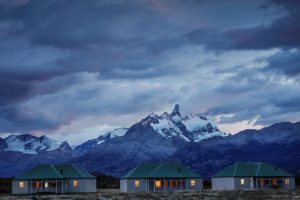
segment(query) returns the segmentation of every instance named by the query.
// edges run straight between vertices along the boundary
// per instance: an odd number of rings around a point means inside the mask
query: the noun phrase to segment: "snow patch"
[[[7,148],[3,150],[6,151],[14,151],[21,152],[27,154],[36,154],[40,151],[48,151],[53,150],[59,148],[62,143],[55,140],[51,140],[51,139],[45,136],[37,137],[27,134],[23,134],[25,135],[11,135],[4,139],[7,145]]]

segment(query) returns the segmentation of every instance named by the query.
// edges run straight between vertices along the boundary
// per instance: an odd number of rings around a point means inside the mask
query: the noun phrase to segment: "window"
[[[140,181],[137,180],[134,182],[135,186],[136,187],[140,187]]]
[[[56,187],[56,181],[48,181],[48,187]]]
[[[179,180],[171,180],[171,186],[174,187],[179,187],[180,185],[180,184]]]
[[[35,183],[35,188],[40,188],[41,186],[40,182],[38,181],[36,182]]]
[[[289,183],[289,179],[285,179],[285,184],[288,185]]]
[[[78,187],[78,182],[79,181],[75,180],[73,182],[73,187],[76,187],[74,188]]]
[[[195,186],[196,185],[196,181],[195,180],[191,180],[190,184],[191,182],[191,186]]]
[[[155,181],[155,187],[161,188],[160,187],[162,186],[161,181]]]
[[[241,185],[244,185],[245,183],[245,179],[241,179],[240,181]]]
[[[48,188],[48,182],[45,182],[45,188]]]
[[[164,181],[164,187],[168,187],[169,184],[168,181]]]
[[[24,181],[20,181],[19,183],[19,187],[22,188],[24,188]]]
[[[176,187],[176,180],[172,180],[171,182],[171,186],[174,187]]]

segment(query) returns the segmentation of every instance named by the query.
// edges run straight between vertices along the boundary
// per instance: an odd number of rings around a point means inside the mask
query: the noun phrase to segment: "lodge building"
[[[96,178],[90,174],[82,170],[71,164],[53,165],[45,165],[39,165],[26,172],[22,175],[17,177],[13,180],[12,187],[12,194],[23,194],[46,193],[54,193],[58,194],[69,193],[77,193],[96,192]]]
[[[149,163],[147,164],[140,164],[123,176],[121,177],[120,184],[120,192],[155,192],[172,191],[195,190],[202,190],[202,180],[201,176],[190,169],[180,164],[176,163]]]
[[[269,189],[274,188],[295,189],[295,180],[294,176],[286,171],[275,166],[267,163],[241,162],[237,162],[227,167],[212,177],[212,190],[231,190],[254,189]]]

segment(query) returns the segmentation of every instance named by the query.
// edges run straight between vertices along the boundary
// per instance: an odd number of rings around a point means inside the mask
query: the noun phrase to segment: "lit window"
[[[161,181],[155,181],[155,187],[161,188],[160,187],[162,186]]]
[[[285,184],[288,185],[289,183],[289,179],[285,179]]]
[[[20,181],[19,183],[19,187],[22,188],[24,188],[24,181]]]
[[[135,186],[136,187],[140,187],[140,181],[137,180],[134,182]]]
[[[48,188],[48,182],[45,182],[45,188]]]
[[[241,179],[240,181],[241,185],[244,185],[245,183],[245,179]]]
[[[73,187],[78,187],[78,182],[79,181],[75,180],[73,182]]]
[[[191,186],[195,186],[196,185],[196,181],[195,180],[191,180]]]
[[[35,182],[35,188],[40,188],[41,186],[39,181]]]

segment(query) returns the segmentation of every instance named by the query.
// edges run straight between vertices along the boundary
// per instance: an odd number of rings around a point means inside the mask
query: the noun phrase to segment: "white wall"
[[[120,192],[128,192],[127,185],[127,179],[121,179],[120,182]]]
[[[81,193],[92,192],[96,192],[96,179],[68,179],[69,180],[64,180],[63,188],[63,193]],[[33,185],[31,189],[30,186],[30,181],[24,181],[24,188],[20,188],[19,185],[20,180],[14,180],[12,184],[12,194],[28,194],[40,192],[49,192],[56,193],[56,188],[50,188],[52,187],[45,188],[44,185],[44,179],[43,182],[43,187],[41,188],[35,188]],[[57,191],[60,195],[62,192],[62,187],[61,180],[58,180]],[[79,181],[78,182],[78,187],[73,187],[73,181],[75,180]]]
[[[193,178],[191,179],[186,179],[186,186],[187,186],[186,190],[202,190],[203,184],[203,179],[199,178]],[[195,186],[191,186],[191,180],[195,180],[196,182]]]
[[[251,178],[249,177],[236,177],[234,178],[235,180],[235,188],[236,190],[251,189]],[[241,184],[241,179],[244,179],[244,184]]]
[[[65,181],[64,186],[64,193],[81,193],[92,192],[96,192],[96,179],[69,179]],[[74,181],[77,180],[78,182],[78,186],[76,187],[73,186],[73,181]]]
[[[295,189],[296,188],[295,179],[294,177],[290,177],[286,179],[289,179],[289,184],[284,187],[290,189]]]
[[[20,181],[19,180],[17,181],[18,180],[13,180],[12,185],[12,194],[27,194],[29,193],[28,190],[29,192],[28,188],[29,186],[28,181],[23,181],[24,183],[24,188],[20,188],[19,185]]]
[[[120,191],[123,192],[146,192],[147,190],[147,183],[146,179],[121,179],[120,182]],[[139,187],[135,187],[135,181],[139,181],[140,185]]]
[[[235,188],[235,181],[233,177],[226,177],[224,178],[212,178],[212,190],[234,190]]]

